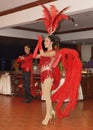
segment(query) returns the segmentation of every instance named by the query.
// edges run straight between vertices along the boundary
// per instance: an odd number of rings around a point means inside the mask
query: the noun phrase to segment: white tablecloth
[[[4,73],[6,74],[2,74],[0,78],[0,94],[9,95],[11,95],[11,84],[10,77],[9,73]]]

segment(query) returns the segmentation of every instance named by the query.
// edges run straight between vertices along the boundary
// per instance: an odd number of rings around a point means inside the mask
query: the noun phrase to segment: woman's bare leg
[[[44,84],[42,84],[42,93],[45,99],[46,103],[46,114],[44,120],[42,122],[43,125],[47,125],[50,119],[52,118],[51,111],[53,111],[52,103],[51,98],[51,89],[53,81],[53,78],[52,80],[49,76],[49,78],[45,79]]]

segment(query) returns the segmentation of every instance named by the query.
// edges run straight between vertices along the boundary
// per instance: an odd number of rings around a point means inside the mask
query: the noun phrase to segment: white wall
[[[81,46],[81,51],[82,55],[81,53],[82,57],[82,60],[85,61],[89,61],[89,60],[91,56],[91,47],[93,47],[93,44],[91,44],[85,45],[87,44]]]

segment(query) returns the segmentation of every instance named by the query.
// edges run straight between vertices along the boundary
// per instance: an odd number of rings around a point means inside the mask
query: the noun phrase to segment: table
[[[0,94],[9,95],[11,95],[12,91],[11,90],[11,81],[9,73],[5,72],[5,73],[1,75],[0,80]]]

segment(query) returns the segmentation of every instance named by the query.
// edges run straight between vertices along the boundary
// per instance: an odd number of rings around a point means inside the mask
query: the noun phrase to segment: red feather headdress
[[[57,10],[55,6],[53,5],[51,5],[49,11],[48,8],[43,5],[42,6],[43,8],[44,18],[43,18],[47,32],[50,34],[54,33],[58,27],[59,22],[63,20],[68,20],[69,18],[69,16],[65,15],[64,12],[65,11],[70,7],[67,7],[61,10],[62,11]]]

